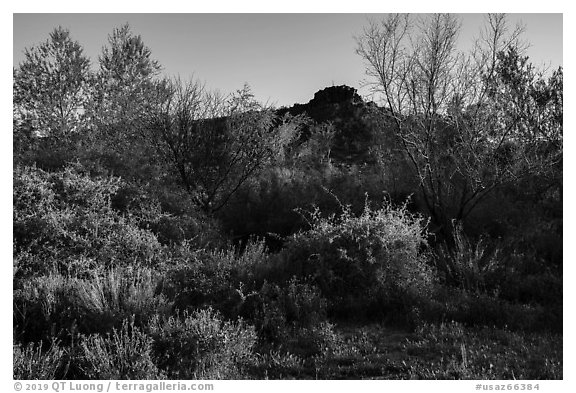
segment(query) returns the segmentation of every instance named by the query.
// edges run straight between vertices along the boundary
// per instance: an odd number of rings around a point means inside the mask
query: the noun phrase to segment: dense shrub
[[[24,275],[45,273],[55,269],[82,275],[83,271],[76,271],[78,259],[94,260],[103,265],[126,264],[136,262],[152,264],[159,258],[162,250],[156,238],[152,232],[139,228],[136,222],[128,216],[121,216],[112,209],[110,200],[122,182],[117,178],[104,178],[92,179],[79,168],[67,167],[62,172],[48,173],[36,168],[15,168],[14,173],[14,187],[13,191],[14,203],[14,242],[16,255],[19,259],[19,274]]]
[[[242,311],[255,322],[260,336],[268,341],[279,343],[285,341],[293,329],[306,328],[311,328],[326,320],[326,301],[320,295],[317,288],[305,283],[301,283],[293,278],[284,288],[276,284],[265,282],[262,287],[246,304]]]
[[[271,168],[258,177],[243,185],[224,208],[218,212],[218,217],[222,222],[223,228],[239,238],[254,236],[266,238],[270,247],[277,252],[283,244],[276,235],[282,239],[308,227],[306,221],[296,210],[301,209],[308,209],[315,205],[326,215],[340,212],[341,207],[338,201],[351,206],[351,212],[362,213],[366,195],[373,204],[380,204],[384,193],[397,200],[397,195],[391,195],[383,190],[390,190],[386,176],[372,167],[353,165],[347,166],[327,163],[317,167],[308,167],[298,158],[298,166],[284,166]]]
[[[89,280],[78,281],[77,293],[82,325],[85,331],[102,333],[109,331],[113,327],[119,328],[120,323],[127,318],[132,318],[137,326],[144,324],[154,315],[167,316],[172,310],[173,303],[160,293],[160,280],[156,271],[146,268],[123,268],[109,270]]]
[[[62,379],[66,377],[67,365],[67,357],[64,349],[60,347],[57,343],[53,343],[44,352],[42,342],[39,344],[29,343],[26,347],[19,344],[13,345],[13,378],[20,380],[39,380]]]
[[[166,245],[178,244],[184,241],[196,248],[221,248],[226,244],[225,237],[221,232],[217,221],[207,216],[196,208],[191,202],[190,196],[177,189],[161,188],[157,185],[130,183],[124,183],[112,197],[111,204],[114,210],[123,215],[129,215],[139,228],[148,229],[155,235],[160,243]]]
[[[101,272],[95,271],[93,277],[81,279],[55,274],[27,279],[20,282],[14,293],[14,321],[15,333],[22,342],[46,340],[56,336],[68,342],[76,333],[107,333],[114,327],[119,328],[125,318],[134,318],[137,324],[143,324],[153,315],[165,315],[171,311],[172,305],[163,295],[159,294],[158,279],[155,272],[146,268],[118,269]]]
[[[151,353],[153,340],[131,323],[124,321],[121,328],[112,330],[112,334],[108,334],[104,337],[97,334],[85,337],[81,344],[81,359],[78,360],[85,379],[163,379],[163,375],[152,361]]]
[[[263,242],[249,242],[241,253],[233,248],[217,250],[194,249],[186,242],[172,248],[168,257],[161,266],[163,279],[163,294],[174,300],[176,308],[182,311],[205,307],[213,307],[229,317],[236,317],[245,299],[246,294],[260,287],[267,270],[268,254]]]
[[[326,301],[315,286],[293,278],[282,286],[274,283],[264,282],[260,290],[252,293],[246,297],[241,310],[242,315],[253,321],[260,339],[260,350],[266,353],[271,349],[277,348],[302,358],[324,355],[333,349],[336,344],[336,335],[331,324],[327,320]]]
[[[153,354],[157,365],[167,373],[168,377],[178,379],[233,379],[242,377],[244,368],[251,360],[253,355],[252,350],[256,342],[256,334],[253,327],[245,324],[241,319],[234,323],[223,321],[219,314],[210,309],[189,313],[184,312],[181,317],[172,316],[165,320],[158,317],[154,317],[149,326],[150,335],[153,339]]]
[[[272,350],[264,354],[257,354],[256,358],[250,370],[251,375],[258,379],[291,379],[304,377],[309,369],[303,359],[291,353],[277,350]]]
[[[387,302],[392,303],[405,296],[427,296],[431,290],[433,277],[431,269],[427,265],[422,249],[426,244],[422,219],[407,212],[405,207],[395,208],[387,204],[380,210],[371,210],[367,205],[360,216],[354,216],[348,207],[343,207],[343,212],[338,216],[321,217],[320,210],[313,211],[310,222],[311,229],[297,234],[288,240],[285,250],[281,254],[283,270],[288,274],[310,279],[317,285],[333,307],[341,306],[349,299],[363,299],[365,306],[375,299],[383,299]]]

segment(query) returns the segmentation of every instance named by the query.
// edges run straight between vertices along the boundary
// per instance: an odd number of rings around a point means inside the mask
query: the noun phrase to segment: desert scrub
[[[68,366],[66,352],[57,342],[53,342],[52,345],[44,345],[41,341],[38,345],[31,343],[25,346],[18,344],[13,345],[13,378],[19,380],[40,380],[61,379],[65,378]]]
[[[108,270],[95,270],[91,276],[83,279],[56,274],[19,280],[16,284],[13,299],[13,319],[15,337],[25,343],[33,341],[48,340],[55,336],[67,343],[76,334],[105,333],[110,332],[113,327],[119,328],[125,318],[134,318],[137,325],[143,324],[153,315],[165,315],[171,312],[172,304],[159,291],[158,285],[159,281],[155,270],[134,267]]]
[[[453,246],[439,245],[433,260],[439,274],[442,278],[444,284],[458,287],[468,292],[483,293],[497,290],[499,277],[505,276],[502,250],[495,244],[491,244],[487,237],[482,237],[475,242],[467,237],[461,223],[453,223],[452,237]]]
[[[84,337],[80,344],[81,350],[79,359],[76,359],[79,365],[79,369],[83,372],[85,379],[163,379],[164,377],[153,362],[151,357],[152,339],[136,327],[133,322],[124,321],[120,329],[113,329],[111,334],[104,336],[97,334]]]
[[[76,330],[78,317],[81,315],[77,298],[77,280],[57,274],[53,274],[48,276],[34,277],[15,282],[13,296],[13,316],[14,336],[18,341],[26,344],[32,342],[51,342],[55,335],[58,339],[66,340],[71,332]]]
[[[395,303],[399,298],[415,296],[420,297],[427,296],[432,288],[433,274],[426,262],[423,250],[426,245],[425,234],[425,226],[422,218],[407,211],[405,206],[396,208],[387,203],[380,209],[374,211],[366,204],[363,212],[358,216],[353,215],[349,207],[344,206],[341,214],[322,217],[321,212],[316,210],[310,214],[310,229],[295,235],[288,240],[285,249],[280,256],[283,260],[281,269],[289,274],[312,280],[321,290],[322,295],[326,297],[333,307],[341,306],[351,299],[367,304],[377,299],[384,299],[384,303]]]
[[[190,311],[200,308],[212,307],[222,313],[225,317],[235,319],[238,315],[247,295],[261,287],[268,259],[267,251],[263,242],[249,242],[242,253],[231,247],[219,250],[194,249],[187,241],[172,247],[165,261],[160,265],[162,280],[162,291],[168,298],[173,299],[175,307],[181,311]]]
[[[144,267],[126,267],[107,270],[89,280],[79,280],[77,286],[77,296],[83,324],[86,330],[103,333],[109,331],[111,327],[119,328],[122,321],[128,318],[132,318],[138,327],[144,324],[154,315],[167,315],[172,311],[173,303],[160,293],[161,280],[155,270]]]
[[[321,295],[318,288],[308,283],[300,282],[297,278],[293,278],[282,286],[273,283],[265,282],[260,290],[247,298],[242,308],[242,314],[254,323],[260,340],[259,345],[260,350],[266,352],[270,349],[274,350],[281,348],[281,352],[288,352],[303,358],[308,358],[314,356],[323,356],[334,348],[337,342],[333,327],[327,320],[326,301]]]
[[[149,333],[153,340],[153,354],[156,364],[167,373],[168,378],[181,379],[235,379],[242,378],[244,374],[244,368],[253,361],[253,348],[256,342],[256,333],[253,327],[247,324],[241,319],[234,323],[223,320],[219,314],[210,309],[205,309],[163,319],[157,316],[152,319],[148,327]]]
[[[118,178],[92,178],[80,168],[68,167],[59,172],[49,173],[36,168],[18,167],[14,169],[13,206],[13,222],[15,255],[19,260],[19,276],[46,274],[55,269],[66,273],[81,274],[87,270],[77,269],[83,267],[73,263],[80,258],[96,261],[100,264],[109,265],[128,264],[133,262],[152,264],[159,258],[162,252],[162,247],[152,232],[138,227],[138,221],[127,215],[122,215],[111,208],[111,199],[123,182]]]

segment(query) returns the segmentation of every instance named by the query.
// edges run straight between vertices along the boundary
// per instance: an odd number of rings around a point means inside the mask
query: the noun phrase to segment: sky
[[[277,106],[288,106],[309,101],[317,91],[328,86],[345,84],[359,89],[362,95],[368,95],[368,89],[362,87],[365,79],[365,69],[362,59],[355,53],[356,45],[355,36],[360,36],[369,18],[382,18],[385,14],[363,14],[359,13],[339,14],[63,14],[13,14],[13,66],[17,67],[24,57],[24,50],[45,41],[54,27],[61,26],[70,30],[72,38],[80,43],[96,68],[98,56],[114,28],[128,22],[133,32],[140,35],[152,52],[152,56],[159,61],[166,76],[179,76],[183,79],[198,79],[206,83],[207,87],[226,93],[233,92],[248,83],[258,100]],[[532,44],[527,53],[535,65],[554,69],[563,64],[562,40],[563,14],[509,14],[510,26],[520,22],[525,25],[525,40]],[[459,14],[462,24],[459,42],[462,49],[467,49],[478,34],[484,18],[484,14]]]

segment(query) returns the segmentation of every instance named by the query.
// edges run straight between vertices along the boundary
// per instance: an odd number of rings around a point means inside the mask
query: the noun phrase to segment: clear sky
[[[112,29],[128,22],[133,32],[140,35],[152,51],[153,57],[160,61],[167,76],[179,75],[185,79],[193,76],[205,82],[208,87],[230,92],[241,88],[245,81],[251,86],[257,98],[279,106],[308,102],[316,91],[327,86],[345,84],[359,89],[365,72],[362,60],[355,52],[356,44],[354,36],[360,35],[368,17],[381,18],[382,14],[350,14],[13,14],[13,65],[17,66],[23,58],[23,49],[46,40],[50,31],[59,25],[69,29],[73,39],[79,41],[94,64]],[[509,14],[511,25],[521,20],[526,26],[525,39],[533,45],[527,53],[535,65],[548,65],[553,69],[563,64],[562,41],[562,14]],[[460,40],[463,48],[469,46],[481,27],[484,15],[480,14],[460,14],[462,25]]]

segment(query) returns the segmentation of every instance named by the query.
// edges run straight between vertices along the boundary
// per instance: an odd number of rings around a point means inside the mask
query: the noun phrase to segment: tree
[[[368,75],[375,93],[381,97],[385,107],[385,127],[392,127],[401,147],[418,179],[420,195],[435,224],[448,242],[451,237],[452,220],[464,220],[483,198],[499,186],[540,171],[556,159],[551,156],[535,155],[535,150],[527,146],[540,145],[542,128],[535,127],[541,115],[520,103],[533,95],[530,86],[541,86],[545,92],[553,85],[542,82],[531,71],[516,62],[516,79],[506,77],[507,63],[514,62],[507,53],[521,53],[525,46],[520,40],[522,27],[508,31],[505,15],[487,15],[487,22],[473,51],[468,54],[458,51],[456,44],[460,25],[455,16],[448,14],[436,14],[415,21],[408,15],[395,14],[380,22],[372,21],[358,39],[357,53],[366,61]],[[556,139],[562,128],[561,118],[553,116],[555,124],[547,126],[556,129]],[[549,94],[540,107],[547,108],[554,94]],[[515,112],[502,104],[516,102]]]
[[[150,126],[150,135],[155,141],[160,154],[199,207],[208,213],[212,213],[222,208],[236,191],[249,179],[255,176],[265,165],[283,154],[283,149],[296,138],[299,123],[291,121],[290,117],[278,118],[271,109],[263,106],[255,100],[248,86],[227,97],[209,91],[197,81],[184,83],[178,79],[167,82],[169,92],[155,113],[155,117]]]
[[[90,71],[90,61],[84,54],[80,44],[72,40],[68,30],[58,27],[51,32],[48,40],[40,45],[25,50],[25,59],[13,73],[14,148],[17,155],[33,148],[37,144],[41,144],[40,148],[44,150],[56,149],[73,144],[75,137],[85,132],[88,125],[86,109],[91,99],[91,89],[92,75]]]
[[[135,175],[134,168],[142,168],[146,163],[150,154],[149,143],[144,132],[149,113],[162,93],[163,84],[157,78],[161,69],[159,62],[153,59],[150,48],[145,45],[140,35],[134,35],[131,31],[130,26],[127,24],[113,30],[108,39],[108,45],[103,48],[99,60],[99,70],[97,74],[96,92],[94,102],[91,110],[97,130],[89,148],[95,155],[106,160],[108,169],[130,176]]]
[[[94,110],[97,123],[102,132],[110,137],[127,137],[142,126],[146,109],[152,106],[150,99],[155,96],[155,84],[161,68],[158,62],[151,57],[151,49],[144,44],[141,36],[132,34],[129,24],[125,24],[119,28],[115,28],[108,38],[108,46],[103,47],[99,60],[98,84],[96,100]]]

